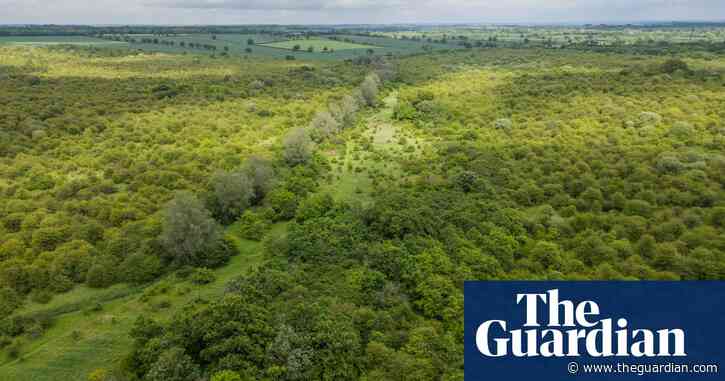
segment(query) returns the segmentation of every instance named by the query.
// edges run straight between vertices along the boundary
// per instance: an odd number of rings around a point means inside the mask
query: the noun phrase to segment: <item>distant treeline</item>
[[[102,34],[145,34],[162,35],[185,34],[281,34],[334,34],[342,32],[353,34],[367,34],[371,32],[384,32],[410,30],[411,26],[372,26],[362,25],[318,26],[310,25],[302,26],[286,25],[257,25],[235,26],[96,26],[71,25],[8,25],[0,27],[0,36],[90,36]]]
[[[430,29],[431,25],[362,25],[273,25],[185,26],[130,25],[101,26],[81,25],[0,25],[0,36],[47,36],[51,35],[62,36],[96,35],[101,34],[191,34],[196,33],[219,34],[275,34],[298,33],[329,34],[343,33],[364,35],[375,32],[418,31]],[[657,28],[710,28],[725,27],[725,22],[665,22],[661,23],[631,24],[622,25],[616,24],[587,24],[582,27],[589,29],[616,29],[621,27],[646,29]],[[567,28],[572,26],[556,25],[541,26],[538,28]],[[461,27],[481,26],[476,24],[457,26]],[[518,26],[512,24],[507,27]]]

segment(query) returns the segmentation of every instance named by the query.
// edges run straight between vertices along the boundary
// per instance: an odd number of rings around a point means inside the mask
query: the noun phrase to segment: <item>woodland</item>
[[[113,46],[0,46],[0,379],[120,381],[373,380],[463,380],[463,281],[472,280],[723,280],[725,275],[725,40],[607,45],[602,44],[552,48],[546,44],[499,46],[485,42],[411,54],[369,55],[335,60],[143,51]],[[424,32],[412,29],[405,38]]]

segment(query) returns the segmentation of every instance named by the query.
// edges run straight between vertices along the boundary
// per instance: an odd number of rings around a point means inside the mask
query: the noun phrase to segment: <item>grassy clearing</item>
[[[332,177],[328,183],[323,186],[322,191],[331,194],[335,199],[351,201],[356,200],[364,203],[370,201],[376,181],[387,181],[398,182],[405,181],[407,175],[401,166],[401,162],[408,157],[421,155],[423,143],[411,132],[406,130],[403,125],[396,123],[392,120],[392,115],[397,99],[397,93],[392,93],[384,99],[384,105],[373,114],[366,117],[362,125],[346,133],[345,144],[327,153],[332,162]]]
[[[203,303],[222,293],[227,282],[239,275],[249,271],[263,262],[263,254],[259,243],[243,239],[233,233],[237,230],[231,227],[228,234],[237,247],[240,254],[232,258],[228,265],[215,271],[216,281],[203,286],[193,285],[187,280],[180,280],[171,275],[145,288],[133,288],[124,284],[103,290],[96,290],[80,287],[69,293],[57,296],[49,305],[45,305],[46,311],[69,306],[76,306],[75,310],[58,315],[52,327],[38,339],[25,342],[22,346],[20,359],[9,359],[6,353],[0,353],[0,381],[26,380],[31,381],[86,380],[87,374],[96,368],[107,368],[119,362],[130,350],[133,341],[128,334],[135,320],[141,315],[160,320],[167,320],[191,302]],[[42,306],[33,304],[26,307],[23,312],[43,313]],[[274,225],[270,234],[284,234],[285,224]],[[123,291],[133,291],[106,302],[99,302]],[[100,309],[93,307],[100,304]]]
[[[365,49],[375,49],[377,46],[325,39],[305,39],[303,40],[294,40],[280,41],[261,44],[260,45],[274,48],[292,50],[302,50],[309,51],[310,48],[318,52],[322,52],[342,50]]]

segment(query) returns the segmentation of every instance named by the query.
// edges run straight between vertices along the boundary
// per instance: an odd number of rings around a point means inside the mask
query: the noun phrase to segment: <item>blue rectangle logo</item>
[[[724,380],[720,367],[725,357],[725,282],[538,282],[532,281],[510,282],[465,282],[464,294],[465,326],[465,381],[502,380],[670,380]]]

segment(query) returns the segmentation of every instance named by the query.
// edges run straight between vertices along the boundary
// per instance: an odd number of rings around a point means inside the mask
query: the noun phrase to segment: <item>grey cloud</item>
[[[594,22],[623,22],[669,20],[725,20],[725,0],[62,0],[0,0],[0,24],[45,23],[69,24],[74,23],[99,24],[239,24],[262,23],[295,24],[338,23],[416,23],[455,22],[478,23],[496,22],[519,23]]]

